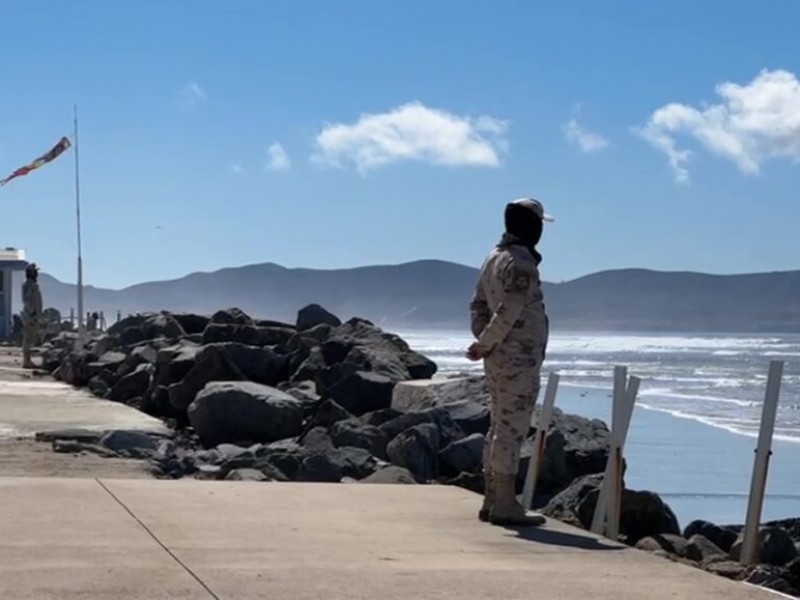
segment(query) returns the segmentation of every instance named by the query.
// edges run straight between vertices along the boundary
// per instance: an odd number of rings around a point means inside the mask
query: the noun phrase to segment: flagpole
[[[83,280],[82,257],[82,243],[81,220],[79,165],[78,122],[78,117],[77,104],[74,109],[75,172],[75,190],[77,233],[77,267],[78,271],[77,292],[77,303],[78,321],[79,341],[82,349],[85,345],[84,309],[83,300]]]

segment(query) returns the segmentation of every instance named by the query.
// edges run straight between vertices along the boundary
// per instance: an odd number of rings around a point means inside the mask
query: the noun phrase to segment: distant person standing
[[[43,313],[43,306],[42,297],[38,282],[38,267],[34,262],[26,267],[26,280],[22,288],[23,306],[23,368],[29,369],[34,368],[31,356],[32,347],[38,340],[39,329]]]
[[[536,249],[542,235],[544,220],[553,220],[544,213],[542,204],[530,197],[509,202],[505,210],[505,233],[482,267],[471,306],[472,331],[476,339],[467,352],[467,357],[474,361],[483,359],[487,385],[491,398],[491,423],[484,450],[485,492],[479,518],[497,525],[541,525],[545,521],[541,515],[527,512],[517,500],[515,486],[522,443],[527,435],[540,388],[540,370],[545,354],[549,330],[543,299],[538,267],[542,258]]]

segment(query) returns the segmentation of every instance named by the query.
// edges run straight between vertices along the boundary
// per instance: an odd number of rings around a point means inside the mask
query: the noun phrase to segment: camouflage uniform
[[[471,304],[472,330],[480,346],[488,352],[484,359],[487,386],[491,396],[491,425],[484,451],[484,465],[488,488],[492,480],[498,476],[515,477],[518,470],[521,445],[527,433],[540,388],[540,371],[548,335],[548,326],[537,264],[532,252],[507,232],[501,241],[484,263]],[[489,509],[491,502],[487,501],[482,512]]]
[[[28,278],[23,285],[22,293],[23,299],[23,366],[28,367],[32,367],[31,350],[38,338],[40,323],[42,316],[42,298],[38,283],[34,280]]]

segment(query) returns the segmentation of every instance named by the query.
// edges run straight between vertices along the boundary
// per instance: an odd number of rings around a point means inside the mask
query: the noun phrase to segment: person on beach
[[[541,203],[531,198],[523,198],[509,203],[505,209],[505,234],[484,262],[470,306],[472,332],[476,340],[467,350],[467,357],[474,361],[483,360],[487,385],[491,398],[491,423],[484,449],[485,494],[478,518],[499,525],[541,525],[545,521],[541,515],[528,512],[517,500],[515,486],[522,443],[527,435],[540,388],[540,370],[545,355],[549,326],[544,304],[538,267],[542,259],[536,248],[543,231],[543,221],[553,219],[545,214]]]
[[[38,282],[38,267],[34,262],[26,266],[26,280],[22,287],[23,310],[23,341],[22,345],[23,357],[23,368],[30,369],[34,368],[31,353],[33,345],[37,342],[40,324],[43,313],[43,306],[42,297]]]

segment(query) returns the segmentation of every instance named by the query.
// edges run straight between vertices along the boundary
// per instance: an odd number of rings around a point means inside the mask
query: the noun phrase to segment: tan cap
[[[528,197],[515,199],[511,204],[520,204],[532,210],[544,221],[552,222],[556,219],[544,211],[543,205],[538,200]]]

